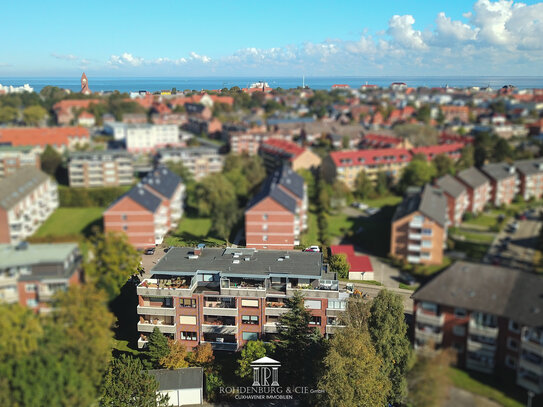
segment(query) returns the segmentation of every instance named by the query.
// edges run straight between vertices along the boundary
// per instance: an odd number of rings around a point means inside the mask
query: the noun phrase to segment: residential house
[[[66,290],[68,286],[82,282],[82,259],[77,243],[64,243],[30,244],[22,242],[16,245],[0,245],[0,302],[11,303],[18,303],[37,312],[45,313],[51,310],[51,300],[57,291]]]
[[[80,126],[87,127],[91,127],[95,125],[95,119],[94,115],[88,112],[84,111],[84,112],[80,113],[77,119],[77,124]]]
[[[452,159],[455,163],[461,156],[461,152],[465,145],[462,143],[455,143],[453,144],[447,144],[427,146],[417,147],[411,149],[411,153],[414,155],[421,155],[425,156],[428,161],[432,161],[436,156],[441,155],[445,155]]]
[[[490,203],[491,195],[491,184],[489,178],[475,167],[471,167],[461,171],[456,174],[456,179],[460,181],[466,187],[468,195],[468,206],[467,211],[476,214],[482,212],[489,201]]]
[[[70,99],[60,101],[53,105],[53,110],[55,114],[59,125],[69,125],[73,123],[76,119],[77,113],[89,108],[91,104],[98,104],[103,103],[98,99],[84,99],[80,100]]]
[[[408,139],[396,137],[391,135],[382,134],[368,133],[363,136],[360,143],[360,149],[377,149],[400,148],[410,149],[413,148]]]
[[[451,175],[448,174],[435,181],[435,185],[442,190],[446,198],[448,211],[449,223],[454,226],[459,226],[462,222],[463,216],[469,207],[469,196],[467,187]]]
[[[39,169],[40,167],[40,156],[38,152],[34,151],[32,147],[24,147],[0,146],[0,178],[3,178],[13,173],[22,167],[30,166]]]
[[[288,311],[285,300],[299,291],[304,297],[305,308],[312,314],[309,325],[319,330],[322,335],[329,336],[341,327],[338,318],[345,309],[348,294],[340,291],[337,276],[329,272],[323,261],[323,253],[279,250],[259,250],[247,248],[183,248],[177,247],[169,250],[151,271],[152,278],[144,279],[137,288],[139,303],[137,310],[139,317],[138,330],[140,334],[139,347],[147,346],[149,334],[157,328],[167,336],[180,342],[190,349],[202,343],[210,343],[214,350],[235,352],[251,340],[274,341],[277,337],[277,324],[281,315]]]
[[[446,123],[456,122],[469,123],[470,110],[468,106],[444,105],[439,107],[443,115],[444,119]]]
[[[493,163],[482,166],[481,171],[490,179],[491,187],[491,203],[496,206],[506,205],[511,204],[517,193],[519,181],[517,175],[515,166],[513,164],[503,163]]]
[[[428,184],[421,189],[416,188],[409,190],[402,202],[398,205],[392,219],[390,253],[395,258],[404,259],[411,264],[441,264],[443,260],[443,250],[446,243],[448,222],[447,207],[447,200],[443,192],[439,189]]]
[[[73,187],[107,187],[131,185],[134,181],[133,172],[132,158],[131,154],[123,150],[103,150],[101,151],[75,152],[69,155],[68,167],[69,185]]]
[[[518,174],[518,178],[520,182],[519,187],[519,192],[525,201],[533,198],[540,199],[543,195],[543,159],[531,159],[529,160],[524,160],[516,161],[514,164]]]
[[[414,339],[416,349],[432,342],[438,348],[451,348],[456,351],[457,359],[459,365],[473,371],[505,377],[509,375],[516,379],[516,384],[539,395],[543,392],[543,320],[541,314],[543,307],[543,279],[539,276],[518,270],[483,264],[457,262],[430,280],[413,294],[415,322]]]
[[[78,147],[82,147],[90,143],[90,137],[88,129],[81,127],[49,127],[45,128],[22,127],[18,128],[0,128],[0,145],[15,146],[13,147],[28,146],[33,147],[35,151],[40,153],[44,151],[47,145],[49,145],[59,152],[70,151]]]
[[[286,163],[290,165],[293,170],[316,168],[320,166],[321,162],[321,158],[310,150],[311,149],[301,147],[295,143],[277,138],[268,138],[260,145],[260,154],[263,158],[264,164],[268,171],[272,171],[276,168]]]
[[[197,181],[211,174],[218,173],[222,171],[224,159],[219,153],[219,147],[203,146],[195,146],[193,147],[185,147],[162,149],[157,150],[155,160],[157,163],[166,165],[169,163],[182,163],[184,167],[188,169]]]
[[[331,255],[344,254],[349,265],[348,279],[353,280],[374,280],[374,270],[369,256],[365,255],[359,255],[355,254],[353,245],[331,245],[330,248]]]
[[[0,243],[17,244],[33,234],[59,205],[58,196],[58,185],[48,175],[33,167],[22,167],[15,172],[0,180]]]

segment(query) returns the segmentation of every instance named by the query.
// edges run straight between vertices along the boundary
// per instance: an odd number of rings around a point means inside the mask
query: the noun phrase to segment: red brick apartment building
[[[459,121],[463,123],[469,123],[469,116],[470,112],[469,107],[465,106],[444,105],[440,107],[442,113],[446,122],[451,123],[449,122]]]
[[[320,166],[321,162],[321,158],[309,149],[300,146],[295,143],[289,141],[276,138],[268,138],[260,145],[260,154],[268,171],[272,171],[276,168],[286,163],[288,163],[293,170],[316,168]]]
[[[491,374],[496,373],[503,377],[509,374],[516,378],[516,384],[539,395],[543,392],[543,283],[543,278],[523,271],[481,264],[462,262],[456,262],[420,288],[413,294],[414,304],[415,327],[414,334],[415,348],[419,348],[431,342],[440,348],[452,348],[456,350],[459,365],[470,370]]]
[[[0,302],[17,303],[42,313],[50,311],[50,302],[53,296],[57,291],[66,289],[69,285],[81,283],[81,256],[76,243],[28,244],[24,242],[17,245],[4,245],[0,247]]]
[[[418,264],[441,264],[443,260],[443,249],[446,241],[448,221],[446,197],[441,190],[428,184],[421,189],[414,188],[407,193],[405,198],[397,207],[392,219],[391,232],[390,254],[395,258],[404,259],[409,263]]]
[[[23,127],[19,128],[0,128],[0,145],[5,145],[18,147],[21,146],[30,146],[41,153],[48,144],[60,152],[74,149],[77,145],[81,146],[88,145],[90,141],[90,137],[88,129],[81,127],[56,127],[38,128]]]
[[[526,160],[516,161],[515,165],[520,183],[519,186],[519,192],[524,199],[528,200],[532,198],[540,199],[543,195],[543,159],[535,159],[533,160]]]
[[[519,181],[517,177],[516,169],[514,165],[506,163],[495,163],[484,165],[480,170],[490,179],[491,187],[491,203],[496,206],[507,205],[511,203],[517,194]]]
[[[103,213],[105,232],[122,232],[127,235],[130,243],[137,248],[149,248],[161,243],[166,233],[178,224],[183,212],[183,198],[185,187],[180,178],[164,167],[159,167],[147,175],[140,183],[118,199]]]
[[[463,216],[469,206],[469,195],[466,186],[452,176],[448,174],[436,180],[435,184],[443,191],[447,201],[447,208],[449,223],[454,226],[459,226],[462,222]]]
[[[250,340],[272,341],[276,338],[278,318],[287,311],[285,299],[294,295],[297,290],[303,293],[306,308],[313,314],[310,325],[315,327],[324,335],[333,334],[339,323],[337,317],[345,310],[348,294],[340,291],[336,275],[328,272],[321,253],[295,251],[261,250],[238,248],[171,248],[152,270],[152,278],[144,280],[137,288],[139,303],[137,311],[140,317],[138,328],[140,334],[139,347],[146,346],[148,336],[156,327],[164,334],[184,344],[189,349],[203,343],[211,343],[213,350],[236,351]]]
[[[395,137],[391,135],[383,134],[368,133],[363,136],[360,143],[360,147],[363,149],[376,149],[399,148],[412,148],[411,142],[405,138]]]
[[[40,157],[39,153],[33,150],[32,147],[24,147],[0,146],[0,178],[3,178],[13,173],[22,167],[29,166],[39,169],[41,168]]]
[[[307,189],[304,179],[286,165],[276,170],[273,174],[266,179],[260,191],[249,203],[245,212],[246,246],[252,248],[263,249],[290,250],[299,244],[299,237],[302,232],[307,229],[307,211],[308,207],[307,194]]]
[[[469,168],[461,171],[456,174],[456,179],[462,183],[466,187],[468,195],[468,206],[467,211],[476,214],[482,212],[489,201],[490,203],[491,195],[491,187],[490,180],[480,171],[474,167]]]
[[[428,161],[432,161],[436,156],[441,155],[445,155],[452,159],[453,161],[457,161],[461,156],[461,152],[465,145],[462,143],[456,143],[452,144],[447,144],[428,146],[412,148],[410,152],[414,155],[420,154],[425,156]]]

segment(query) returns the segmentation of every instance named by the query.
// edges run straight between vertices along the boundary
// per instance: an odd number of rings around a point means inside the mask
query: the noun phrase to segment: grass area
[[[318,233],[317,214],[313,212],[309,211],[308,214],[308,229],[301,237],[301,244],[304,248],[313,245],[319,245],[318,238]]]
[[[382,197],[380,198],[363,200],[362,202],[367,205],[371,207],[375,207],[380,208],[384,206],[390,205],[391,206],[395,206],[401,202],[402,201],[402,197],[400,196],[392,195],[390,196]]]
[[[373,285],[378,286],[382,286],[383,284],[378,281],[372,280],[353,280],[346,278],[341,278],[338,280],[351,283],[362,284]]]
[[[205,243],[211,246],[224,245],[225,241],[216,237],[210,236],[211,222],[211,218],[202,218],[185,216],[180,222],[177,229],[165,238],[165,244],[171,246],[192,246],[199,243]]]
[[[497,223],[497,218],[498,217],[485,214],[480,214],[478,216],[468,220],[464,220],[462,223],[464,224],[480,226],[484,227],[489,228],[496,225]]]
[[[465,240],[473,242],[482,243],[488,243],[488,244],[492,243],[495,237],[495,234],[483,233],[475,232],[471,231],[467,231],[463,229],[456,228],[455,231],[451,230],[451,235],[461,236],[465,238]]]
[[[416,276],[423,277],[429,276],[434,274],[448,267],[452,263],[452,259],[447,256],[443,256],[443,260],[441,264],[433,265],[409,264],[404,267],[403,270],[404,271],[411,273]],[[408,289],[412,289],[410,286]]]
[[[414,291],[419,287],[419,284],[410,285],[403,283],[400,282],[399,284],[399,288],[402,289],[404,289]]]
[[[454,251],[465,252],[468,260],[477,261],[481,261],[489,250],[490,244],[485,243],[465,242],[467,241],[454,240]]]
[[[63,238],[72,238],[77,241],[80,237],[89,235],[93,226],[97,226],[102,227],[102,215],[105,208],[97,207],[61,207],[56,210],[43,224],[32,237],[39,238],[50,238],[54,239]]]
[[[139,356],[142,352],[136,349],[131,348],[129,345],[129,341],[127,340],[120,340],[114,339],[114,343],[113,347],[114,351],[119,353],[126,354],[130,354],[134,356]]]
[[[498,382],[490,376],[486,375],[478,375],[474,373],[469,373],[463,370],[451,367],[449,373],[452,382],[454,386],[495,401],[505,407],[521,407],[525,405],[524,402],[526,394],[514,385],[514,381],[512,382],[503,381]],[[539,404],[534,403],[534,406]]]

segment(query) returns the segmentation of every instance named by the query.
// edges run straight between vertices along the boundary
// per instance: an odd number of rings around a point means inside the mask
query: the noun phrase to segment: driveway
[[[143,278],[151,278],[151,270],[165,254],[164,249],[166,246],[159,245],[161,246],[156,247],[154,255],[147,255],[143,253],[141,255],[142,261],[142,265],[144,269],[144,273]]]

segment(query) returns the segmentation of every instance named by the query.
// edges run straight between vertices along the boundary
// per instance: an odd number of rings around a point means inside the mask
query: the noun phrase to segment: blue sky
[[[542,75],[543,57],[543,3],[535,1],[450,0],[312,1],[196,1],[173,0],[139,1],[115,0],[85,2],[52,0],[47,2],[33,0],[22,2],[7,2],[1,6],[0,35],[4,40],[0,49],[0,76],[61,76],[77,74],[84,70],[90,75],[171,76],[239,76],[257,73],[276,76],[321,75],[386,75],[390,74],[475,75]]]

